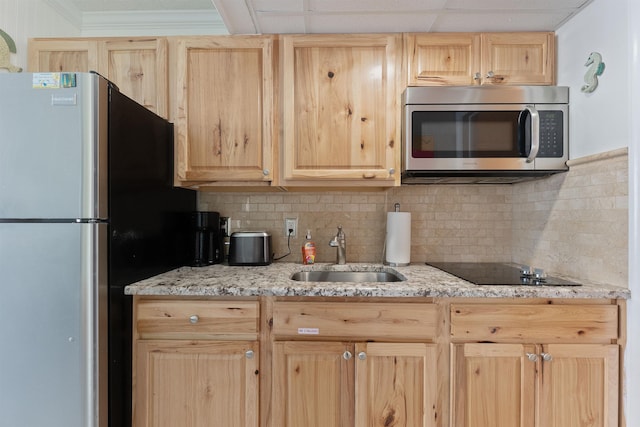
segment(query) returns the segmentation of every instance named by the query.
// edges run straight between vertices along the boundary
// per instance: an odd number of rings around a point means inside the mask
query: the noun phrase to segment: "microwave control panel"
[[[563,111],[555,111],[545,110],[539,111],[540,125],[540,130],[539,134],[540,142],[540,147],[537,157],[556,158],[560,158],[564,156],[563,148],[564,144],[563,137]]]

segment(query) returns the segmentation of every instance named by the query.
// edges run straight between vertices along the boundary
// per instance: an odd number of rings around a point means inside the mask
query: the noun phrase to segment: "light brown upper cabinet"
[[[145,37],[125,38],[57,39],[30,39],[29,44],[29,54],[28,67],[30,72],[50,72],[73,71],[81,72],[96,71],[114,83],[120,91],[160,116],[168,117],[168,101],[167,42],[166,38]]]
[[[400,79],[402,43],[401,34],[363,34],[333,35],[281,35],[281,54],[282,122],[284,138],[282,148],[283,185],[292,186],[371,186],[386,187],[400,184],[399,162],[400,158]]]
[[[28,72],[51,72],[74,71],[83,72],[92,71],[98,71],[98,41],[85,39],[30,39],[28,43]]]
[[[555,37],[553,32],[519,32],[515,33],[413,33],[405,35],[405,51],[409,86],[484,85],[555,85]]]
[[[274,122],[274,38],[270,36],[224,36],[204,37],[176,38],[175,42],[176,66],[176,110],[175,114],[176,134],[176,179],[180,185],[188,186],[244,184],[250,186],[270,185],[274,179],[273,151],[276,138]]]

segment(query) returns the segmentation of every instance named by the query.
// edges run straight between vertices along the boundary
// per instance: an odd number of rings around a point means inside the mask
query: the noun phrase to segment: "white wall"
[[[627,0],[594,0],[591,4],[561,27],[557,32],[557,47],[558,85],[570,86],[570,142],[570,155],[572,159],[628,146],[629,137],[628,120],[626,113],[629,101],[628,78],[629,73],[628,24],[627,18],[628,12]],[[589,55],[593,51],[601,53],[606,67],[596,90],[589,95],[580,91],[587,69],[584,65]]]
[[[625,357],[625,389],[623,397],[625,403],[626,425],[630,427],[640,426],[640,341],[635,327],[640,325],[640,272],[640,185],[640,124],[637,119],[640,115],[640,29],[637,24],[640,20],[640,3],[636,0],[595,0],[587,8],[558,30],[558,84],[571,86],[571,130],[572,158],[584,156],[627,146],[629,150],[629,282],[632,298],[628,301],[627,326],[628,341]],[[605,71],[595,92],[588,95],[580,92],[581,78],[587,68],[582,65],[591,51],[600,52],[606,65]]]
[[[640,82],[638,78],[640,74],[640,28],[638,24],[640,20],[640,2],[636,0],[627,0],[629,7],[628,19],[629,31],[629,48],[628,57],[630,61],[629,70],[630,76],[628,80],[630,97],[629,110],[627,117],[630,131],[629,156],[629,270],[629,285],[632,295],[632,300],[628,301],[627,332],[629,340],[625,357],[626,375],[626,403],[627,423],[628,427],[640,426],[640,339],[635,327],[640,326],[640,190],[640,123],[637,118],[640,117]]]
[[[28,39],[34,37],[71,37],[80,35],[80,29],[54,10],[43,0],[0,0],[0,29],[9,34],[16,44],[17,54],[12,55],[12,63],[24,69],[27,67],[27,47]]]

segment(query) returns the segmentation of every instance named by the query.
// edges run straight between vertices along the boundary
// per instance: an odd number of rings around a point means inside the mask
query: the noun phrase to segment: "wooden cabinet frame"
[[[82,72],[95,71],[116,84],[120,91],[155,113],[168,119],[168,43],[166,37],[125,37],[103,38],[60,39],[54,38],[38,38],[29,40],[28,68],[30,72],[50,72],[71,71]]]
[[[469,408],[480,408],[492,423],[490,411],[498,411],[506,424],[483,424],[477,413],[473,413],[475,427],[543,427],[590,426],[588,416],[596,414],[604,420],[598,427],[624,427],[619,395],[625,335],[625,302],[616,300],[503,298],[333,298],[314,297],[204,298],[135,296],[136,333],[134,387],[150,383],[151,371],[143,365],[146,358],[172,351],[187,357],[203,351],[215,358],[219,349],[252,346],[255,360],[238,360],[235,370],[245,372],[248,379],[252,368],[259,383],[258,423],[259,427],[284,427],[285,419],[302,422],[284,401],[288,393],[300,406],[310,396],[305,393],[305,383],[316,382],[327,390],[312,399],[334,399],[334,410],[325,405],[322,411],[311,402],[307,409],[331,426],[364,427],[384,425],[384,420],[402,427],[416,427],[415,405],[405,409],[414,415],[407,418],[387,410],[408,399],[402,384],[412,377],[410,388],[425,384],[420,399],[425,409],[424,426],[459,427],[470,425],[465,422]],[[578,400],[566,400],[586,389],[587,382],[593,393]],[[202,320],[196,327],[188,320],[192,311]],[[576,413],[587,417],[581,425],[574,418]],[[139,406],[147,398],[134,391]],[[248,385],[249,395],[254,395],[256,385]],[[544,354],[549,354],[554,360],[544,360]],[[227,316],[225,307],[234,307]]]
[[[275,45],[273,36],[226,36],[204,37],[184,37],[172,39],[176,60],[175,70],[176,106],[175,114],[176,132],[176,179],[180,185],[197,187],[212,184],[219,186],[268,186],[276,184],[278,172],[274,151],[277,143],[277,127],[275,123]]]
[[[284,35],[280,37],[283,142],[281,155],[283,186],[369,186],[386,187],[400,184],[400,99],[401,93],[400,84],[402,43],[400,34],[361,34],[333,35]]]
[[[409,86],[488,85],[555,85],[555,35],[551,32],[506,32],[504,33],[408,33],[404,34],[405,48],[406,81]]]
[[[451,427],[555,427],[578,426],[619,427],[620,354],[624,336],[620,304],[582,300],[566,300],[559,304],[529,303],[525,300],[513,300],[506,304],[466,303],[459,301],[451,304]],[[496,402],[509,402],[503,406]]]

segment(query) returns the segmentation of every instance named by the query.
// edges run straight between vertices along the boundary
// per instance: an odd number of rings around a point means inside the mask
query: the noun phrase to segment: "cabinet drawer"
[[[226,301],[192,300],[188,301],[148,300],[137,300],[136,307],[136,329],[139,338],[146,339],[152,338],[177,339],[234,339],[257,339],[259,319],[259,301]]]
[[[608,343],[618,338],[618,307],[614,305],[527,305],[463,304],[451,304],[451,335],[453,340],[503,342],[540,342],[551,343],[555,342],[572,343]]]
[[[273,334],[278,337],[307,339],[333,337],[350,339],[383,339],[389,341],[412,339],[419,340],[431,339],[436,336],[438,328],[438,307],[434,304],[408,303],[340,303],[318,302],[314,303],[296,302],[279,302],[274,305],[273,318]]]

